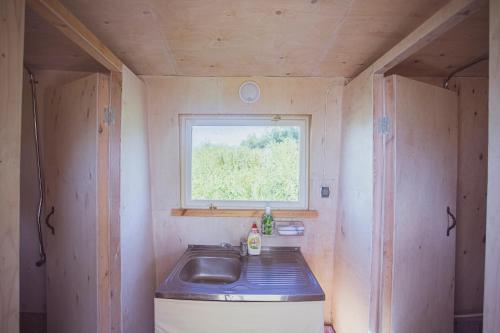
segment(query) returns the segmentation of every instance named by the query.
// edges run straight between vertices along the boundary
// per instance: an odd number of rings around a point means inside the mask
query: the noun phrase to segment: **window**
[[[268,205],[274,208],[307,209],[308,201],[308,161],[309,139],[309,116],[240,116],[216,115],[206,116],[184,115],[180,118],[181,130],[181,149],[182,207],[187,208],[208,208],[212,206],[219,208],[262,208]]]

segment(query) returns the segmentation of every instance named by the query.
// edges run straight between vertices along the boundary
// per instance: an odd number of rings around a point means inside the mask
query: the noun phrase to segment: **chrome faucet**
[[[222,248],[231,249],[234,247],[229,243],[227,242],[222,242],[220,245]]]
[[[245,256],[248,255],[248,249],[246,241],[242,239],[240,243],[239,251],[241,256]],[[230,243],[226,242],[222,242],[220,245],[222,248],[227,249],[233,249],[233,247]]]

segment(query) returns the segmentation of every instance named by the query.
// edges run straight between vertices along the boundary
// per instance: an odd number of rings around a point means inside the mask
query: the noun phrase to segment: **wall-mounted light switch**
[[[321,197],[324,198],[328,198],[330,195],[330,190],[329,186],[321,186]]]

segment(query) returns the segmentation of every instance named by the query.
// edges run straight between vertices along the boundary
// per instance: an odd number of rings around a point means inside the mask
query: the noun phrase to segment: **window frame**
[[[180,181],[181,205],[182,208],[193,208],[204,209],[208,208],[231,209],[261,209],[264,207],[269,206],[275,209],[282,209],[299,210],[308,209],[309,203],[309,182],[310,130],[310,115],[203,115],[181,114],[179,119],[180,129],[179,133],[180,137],[180,169],[181,183]],[[298,201],[258,201],[236,200],[195,200],[191,198],[192,134],[192,126],[250,126],[254,125],[269,126],[276,126],[278,125],[283,126],[289,125],[299,127],[300,131],[299,138],[299,196]]]

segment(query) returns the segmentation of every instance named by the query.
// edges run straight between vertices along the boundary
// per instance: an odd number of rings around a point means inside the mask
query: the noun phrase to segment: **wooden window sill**
[[[265,210],[253,209],[187,209],[179,208],[171,210],[171,216],[179,216],[202,217],[261,217]],[[277,210],[272,210],[272,215],[277,218],[317,218],[319,215],[318,211],[314,210]]]

